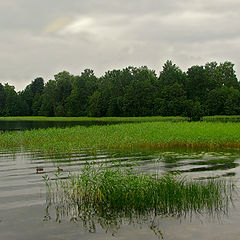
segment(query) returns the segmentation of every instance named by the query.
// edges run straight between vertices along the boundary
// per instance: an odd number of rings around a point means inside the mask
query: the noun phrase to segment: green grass
[[[190,119],[186,117],[163,117],[159,116],[147,117],[54,117],[34,116],[22,116],[20,117],[0,117],[0,121],[93,121],[102,122],[100,121],[109,122],[115,122],[113,121],[120,122],[136,122],[155,121],[185,121]]]
[[[66,210],[67,215],[72,212],[72,208],[77,209],[77,215],[89,214],[94,216],[103,217],[129,217],[154,213],[154,215],[163,216],[183,216],[194,213],[207,213],[213,215],[216,213],[227,213],[228,207],[231,202],[234,186],[231,182],[227,182],[223,180],[216,180],[198,181],[188,180],[179,176],[169,174],[161,176],[140,173],[131,169],[124,169],[120,167],[114,168],[110,168],[105,166],[95,167],[87,165],[80,175],[73,175],[68,179],[62,180],[58,178],[54,181],[49,179],[45,176],[48,191],[51,203]]]
[[[229,116],[225,115],[217,115],[215,116],[206,116],[201,119],[204,121],[220,121],[224,122],[228,121],[233,122],[240,122],[240,115],[233,115]]]
[[[51,128],[17,132],[4,132],[0,133],[0,150],[12,149],[22,147],[34,151],[40,151],[48,153],[74,152],[84,148],[92,150],[103,149],[123,150],[125,149],[129,150],[141,148],[150,149],[161,149],[180,148],[188,150],[195,149],[215,150],[224,149],[239,149],[240,145],[240,123],[234,123],[228,122],[224,123],[218,122],[146,122],[142,123],[132,123],[113,125],[100,126],[82,127],[81,126],[62,129]]]

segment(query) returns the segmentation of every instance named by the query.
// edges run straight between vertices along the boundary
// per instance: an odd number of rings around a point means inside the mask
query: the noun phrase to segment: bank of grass
[[[77,213],[73,215],[93,214],[98,216],[105,217],[109,215],[114,216],[130,216],[133,214],[144,214],[154,212],[155,215],[175,215],[180,216],[195,213],[205,213],[214,214],[220,212],[226,213],[233,194],[234,187],[233,183],[222,180],[216,180],[198,181],[188,180],[179,176],[169,174],[161,176],[140,173],[131,169],[124,169],[120,167],[115,168],[103,167],[94,167],[88,164],[79,175],[73,175],[68,179],[56,179],[55,181],[45,178],[49,193],[50,199],[55,205],[60,206],[64,209],[66,215],[73,212],[71,208],[77,209]]]
[[[34,116],[22,116],[18,117],[0,117],[0,121],[71,121],[88,122],[86,121],[95,122],[144,122],[165,121],[186,121],[190,119],[186,117],[170,117],[172,116],[166,117],[159,116],[143,117],[54,117]]]
[[[224,122],[229,122],[227,121],[234,122],[240,122],[240,115],[230,115],[232,116],[224,115],[217,115],[215,116],[206,116],[201,119],[204,121],[213,122],[217,121]]]
[[[80,126],[62,129],[51,128],[17,132],[4,132],[0,133],[0,149],[6,149],[20,147],[35,151],[39,151],[51,153],[72,152],[85,148],[93,150],[102,149],[138,149],[136,148],[157,149],[182,148],[185,149],[206,149],[210,150],[225,149],[234,149],[240,147],[240,123],[234,123],[228,122],[224,123],[218,122],[146,122],[142,123],[131,123],[114,125],[98,126],[84,127]]]

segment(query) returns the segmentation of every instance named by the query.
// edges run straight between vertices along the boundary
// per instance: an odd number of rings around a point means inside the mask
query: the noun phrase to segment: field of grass
[[[161,176],[140,173],[131,169],[124,169],[120,167],[113,168],[105,166],[95,167],[89,164],[85,167],[80,175],[73,175],[66,179],[62,180],[59,178],[50,181],[48,176],[44,176],[49,194],[49,200],[64,211],[66,215],[72,214],[72,208],[77,211],[76,216],[85,214],[89,215],[93,214],[102,217],[128,217],[134,215],[148,214],[154,212],[155,215],[170,216],[174,215],[179,216],[195,213],[206,213],[213,214],[221,212],[226,213],[233,194],[234,187],[233,183],[222,180],[194,181],[183,178],[178,175],[169,174]]]
[[[159,116],[145,117],[54,117],[34,116],[26,116],[24,117],[0,117],[0,121],[94,121],[115,122],[113,121],[120,122],[142,122],[151,121],[149,122],[156,121],[186,121],[190,119],[186,117],[163,117]]]
[[[143,123],[132,123],[112,125],[84,127],[80,126],[62,129],[58,129],[54,128],[15,132],[4,132],[0,133],[0,149],[11,149],[21,147],[31,150],[52,153],[70,152],[77,151],[83,148],[92,150],[103,149],[112,149],[116,150],[144,148],[149,149],[167,149],[172,148],[218,150],[219,149],[236,149],[240,148],[240,124],[228,122],[224,123],[218,122],[145,122]]]

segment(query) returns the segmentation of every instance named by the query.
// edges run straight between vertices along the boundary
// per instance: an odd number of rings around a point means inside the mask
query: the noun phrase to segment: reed
[[[52,154],[77,151],[83,149],[88,149],[92,150],[103,149],[109,149],[118,150],[143,148],[150,149],[159,149],[180,148],[189,150],[194,149],[216,150],[221,149],[238,149],[240,146],[240,123],[234,123],[228,122],[224,123],[218,122],[145,122],[143,123],[134,123],[111,125],[102,126],[82,127],[81,126],[62,129],[51,128],[17,132],[4,132],[0,133],[0,150],[6,149],[23,148],[33,151],[40,151]]]
[[[67,215],[72,212],[72,208],[77,209],[77,215],[82,216],[85,212],[92,216],[105,217],[111,216],[122,217],[129,217],[150,214],[161,216],[184,216],[195,213],[207,213],[211,215],[222,213],[227,213],[229,205],[231,201],[234,189],[234,184],[223,180],[212,180],[198,181],[188,180],[177,175],[169,174],[162,176],[139,173],[135,170],[131,169],[125,169],[120,167],[114,168],[100,166],[95,168],[91,165],[87,165],[80,175],[72,175],[67,179],[62,180],[58,178],[54,181],[45,178],[49,195],[53,204],[65,210]]]

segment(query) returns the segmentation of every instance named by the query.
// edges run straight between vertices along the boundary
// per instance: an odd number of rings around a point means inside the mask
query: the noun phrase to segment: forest
[[[15,87],[8,84],[0,83],[0,116],[80,116],[103,117],[117,116],[121,117],[154,116],[180,116],[189,117],[193,120],[199,120],[202,116],[219,115],[240,115],[240,84],[235,73],[234,64],[228,61],[223,63],[209,62],[202,66],[197,65],[190,67],[185,73],[175,64],[169,60],[163,66],[162,70],[159,74],[145,66],[141,67],[134,67],[130,66],[121,70],[115,70],[107,71],[102,77],[96,77],[93,70],[89,69],[84,70],[80,75],[73,75],[66,71],[54,75],[54,79],[50,80],[45,83],[43,78],[39,77],[34,80],[21,91],[16,92]]]

